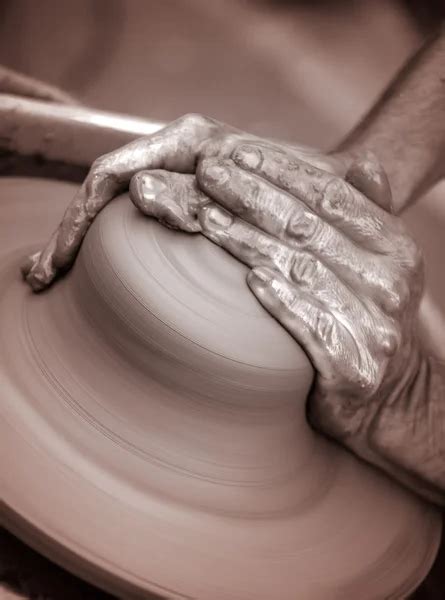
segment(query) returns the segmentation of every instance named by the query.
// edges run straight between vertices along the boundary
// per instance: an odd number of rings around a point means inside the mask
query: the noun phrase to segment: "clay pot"
[[[441,528],[437,512],[331,442],[314,433],[305,422],[305,404],[314,372],[301,348],[258,303],[245,284],[246,268],[201,236],[172,232],[138,213],[125,195],[114,201],[101,213],[86,237],[73,270],[46,293],[33,295],[19,277],[19,263],[30,249],[23,241],[45,241],[74,190],[67,184],[7,180],[2,183],[0,334],[1,412],[0,449],[7,527],[67,567],[116,593],[148,598],[150,592],[171,598],[283,600],[308,600],[400,598],[412,591],[427,573],[437,548]]]

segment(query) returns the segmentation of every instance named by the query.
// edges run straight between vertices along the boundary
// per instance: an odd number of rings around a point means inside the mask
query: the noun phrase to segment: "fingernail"
[[[39,292],[44,290],[49,284],[51,280],[49,282],[45,280],[42,273],[34,272],[30,272],[25,279],[30,286],[34,292]]]
[[[236,149],[233,155],[233,159],[235,163],[244,168],[248,169],[253,170],[257,169],[261,165],[263,158],[262,153],[257,149],[251,146],[245,145]]]
[[[358,159],[350,166],[345,176],[345,180],[376,204],[388,212],[394,215],[394,209],[392,199],[392,192],[387,175],[374,155],[368,152],[365,156]]]
[[[140,191],[143,197],[148,200],[153,200],[162,192],[167,188],[166,184],[157,177],[153,175],[149,174],[145,174],[141,176],[140,185]]]
[[[167,189],[167,185],[160,178],[153,174],[144,172],[139,172],[131,179],[130,186],[130,196],[132,200],[141,210],[144,204],[140,204],[142,201],[153,202],[159,195],[161,193]]]
[[[204,167],[203,171],[203,175],[209,180],[214,183],[221,184],[225,182],[228,179],[229,175],[228,169],[220,165],[214,165],[216,164]]]
[[[216,205],[206,205],[200,210],[198,215],[202,228],[206,231],[219,231],[227,229],[233,222],[233,215],[226,210]]]

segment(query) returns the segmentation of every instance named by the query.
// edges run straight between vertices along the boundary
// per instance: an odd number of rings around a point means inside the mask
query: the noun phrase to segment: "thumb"
[[[368,151],[353,161],[345,176],[346,181],[347,181],[368,198],[383,209],[390,213],[393,213],[392,194],[388,178],[385,171],[374,153]]]
[[[199,208],[210,201],[197,187],[195,175],[182,174],[160,170],[145,171],[137,172],[131,179],[129,190],[130,199],[141,212],[147,216],[154,217],[162,224],[173,229],[177,229],[187,232],[200,232],[201,228],[198,218],[198,212]]]

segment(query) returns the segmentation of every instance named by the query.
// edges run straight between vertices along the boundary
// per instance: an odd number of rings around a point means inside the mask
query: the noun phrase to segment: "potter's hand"
[[[314,165],[344,175],[351,156],[362,155],[368,151],[378,156],[389,174],[394,196],[394,206],[398,212],[420,192],[432,185],[443,173],[444,127],[443,108],[444,104],[443,63],[445,52],[445,36],[443,32],[430,42],[409,62],[368,115],[337,149],[339,153],[336,159],[289,148],[288,151]],[[95,161],[83,185],[67,210],[59,227],[46,247],[29,258],[23,269],[24,276],[34,290],[45,289],[59,272],[68,269],[74,259],[90,223],[101,209],[118,193],[126,188],[134,175],[144,169],[158,169],[193,174],[197,165],[203,158],[212,156],[227,157],[240,141],[254,138],[207,118],[197,115],[186,115],[154,135],[138,140]],[[377,201],[379,182],[372,173],[372,179],[364,184],[371,187],[373,200]],[[269,147],[275,147],[272,143],[262,142]],[[189,219],[190,215],[187,210],[184,218]],[[364,190],[363,182],[359,182],[360,189]]]
[[[44,249],[28,258],[22,269],[23,275],[31,287],[36,291],[43,289],[51,283],[58,273],[67,270],[74,260],[86,232],[92,221],[102,208],[114,197],[129,186],[131,178],[143,169],[164,169],[175,172],[193,174],[200,161],[207,157],[228,157],[236,145],[242,141],[258,139],[206,117],[191,114],[184,116],[157,133],[137,140],[96,160],[82,186],[66,211],[61,223]],[[196,229],[195,208],[184,202],[177,207],[174,200],[168,203],[160,216],[166,223],[190,230]],[[343,160],[289,148],[289,152],[296,156],[304,156],[310,163],[341,172]],[[149,202],[139,207],[149,214],[151,207]],[[261,143],[274,147],[274,143],[265,141]],[[135,180],[133,189],[139,184]]]
[[[249,287],[261,303],[305,349],[316,370],[316,378],[308,403],[310,421],[315,427],[341,442],[363,458],[382,468],[427,498],[440,502],[445,500],[445,378],[438,375],[443,367],[422,355],[417,335],[418,308],[423,286],[422,256],[399,218],[384,211],[342,178],[310,165],[282,150],[262,147],[252,143],[234,149],[232,160],[210,159],[202,161],[197,172],[199,187],[217,202],[201,208],[199,217],[203,234],[252,268],[247,279]]]

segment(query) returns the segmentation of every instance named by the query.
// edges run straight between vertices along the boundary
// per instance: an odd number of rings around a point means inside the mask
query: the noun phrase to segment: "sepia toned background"
[[[397,70],[445,14],[445,3],[441,1],[365,0],[323,1],[265,0],[0,0],[0,64],[55,84],[88,105],[168,122],[187,112],[199,112],[257,134],[328,148],[338,141],[369,107]],[[0,535],[0,598],[83,599],[110,597],[66,573],[3,531]],[[445,590],[430,590],[428,599],[445,599]]]

